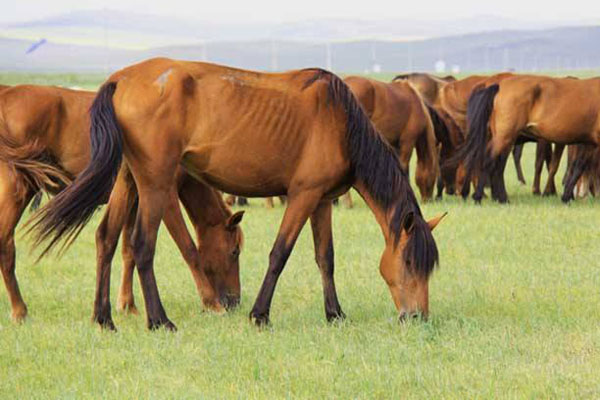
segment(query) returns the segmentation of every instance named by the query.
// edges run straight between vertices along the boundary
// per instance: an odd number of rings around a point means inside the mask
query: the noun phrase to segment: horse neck
[[[389,223],[390,216],[391,214],[390,210],[385,210],[373,197],[369,191],[366,187],[361,181],[357,181],[354,185],[354,187],[358,192],[364,200],[368,207],[370,208],[374,215],[376,220],[380,226],[383,235],[387,245],[391,237]]]

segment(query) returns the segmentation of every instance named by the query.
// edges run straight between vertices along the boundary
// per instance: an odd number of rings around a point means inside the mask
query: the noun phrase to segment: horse
[[[438,253],[432,230],[443,216],[425,222],[405,172],[400,167],[395,153],[373,126],[345,83],[333,73],[320,69],[308,69],[277,73],[261,73],[207,63],[155,58],[125,68],[112,74],[99,90],[91,109],[92,157],[87,167],[68,188],[40,209],[34,222],[38,239],[68,239],[86,222],[104,196],[111,191],[114,178],[123,159],[130,168],[138,190],[139,200],[132,239],[135,258],[152,327],[173,327],[161,303],[153,272],[153,259],[158,226],[167,204],[167,195],[177,167],[181,164],[186,172],[220,190],[240,196],[257,197],[287,195],[286,209],[269,257],[269,267],[249,317],[258,327],[268,324],[274,289],[300,232],[307,220],[311,220],[317,265],[321,271],[326,316],[329,321],[344,318],[334,284],[334,253],[331,222],[332,200],[353,186],[367,202],[381,228],[386,244],[379,269],[388,286],[400,318],[428,314],[428,280],[438,262]]]
[[[396,75],[392,80],[392,82],[399,80],[405,80],[411,83],[415,89],[419,92],[424,100],[429,104],[437,108],[441,107],[440,92],[442,87],[449,83],[457,81],[453,76],[439,77],[425,73],[409,73],[407,74]]]
[[[435,129],[427,108],[418,92],[407,81],[399,80],[391,83],[387,83],[356,76],[349,76],[344,80],[376,128],[385,138],[398,154],[401,166],[408,174],[409,162],[414,148],[417,153],[417,164],[415,178],[416,183],[420,191],[422,200],[426,201],[432,198],[434,186],[439,172],[439,159],[436,141]]]
[[[0,199],[0,265],[12,308],[12,318],[16,321],[23,321],[27,314],[27,307],[20,292],[15,272],[15,229],[25,208],[35,193],[57,194],[77,175],[83,170],[90,158],[89,121],[88,110],[95,96],[93,92],[79,91],[54,87],[21,85],[4,89],[0,94]],[[240,219],[240,214],[234,217],[224,205],[219,196],[209,196],[214,190],[202,184],[189,185],[184,174],[180,174],[176,183],[183,203],[188,209],[197,207],[196,202],[202,199],[206,213],[190,213],[190,218],[198,232],[211,228],[221,231],[220,237],[232,238],[216,242],[210,237],[200,237],[199,247],[203,257],[222,259],[221,253],[227,253],[226,261],[217,269],[210,270],[207,264],[202,269],[198,262],[188,263],[194,277],[198,279],[206,274],[210,275],[205,287],[197,287],[204,292],[214,292],[213,287],[219,288],[227,306],[232,306],[239,301],[239,266],[237,261],[229,261],[229,252],[239,247],[241,232],[236,226]],[[131,245],[127,233],[132,229],[127,223],[123,232],[123,276],[118,303],[118,309],[137,313],[131,288],[134,264]],[[187,245],[186,254],[194,253],[183,238],[187,230],[177,205],[169,215],[165,214],[165,222],[179,246]],[[107,307],[110,315],[110,305],[107,286],[98,286],[93,319],[102,325],[115,328],[102,307]],[[105,248],[109,254],[103,258],[112,258],[118,241],[119,229],[114,244]],[[135,188],[122,193],[135,201]],[[136,204],[131,204],[123,210],[131,210]],[[103,278],[110,279],[110,273]],[[188,255],[187,260],[194,258]]]
[[[570,145],[568,149],[568,165],[564,182],[564,191],[561,199],[565,204],[578,197],[584,197],[589,193],[595,196],[598,192],[600,188],[600,148],[596,146],[579,144],[577,145]]]
[[[519,135],[541,139],[560,144],[584,143],[598,145],[600,141],[600,78],[578,80],[567,78],[555,78],[540,76],[520,75],[501,80],[500,82],[474,91],[469,100],[469,133],[465,148],[466,165],[469,173],[476,169],[491,176],[492,197],[502,203],[508,202],[503,174],[509,150]],[[478,202],[482,199],[483,184],[479,182],[473,198]]]

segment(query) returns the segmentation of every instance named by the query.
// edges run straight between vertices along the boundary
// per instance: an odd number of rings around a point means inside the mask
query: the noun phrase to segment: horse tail
[[[51,241],[39,257],[45,256],[62,238],[66,240],[62,248],[66,248],[72,243],[99,206],[107,201],[114,184],[122,158],[122,136],[117,120],[112,99],[117,87],[117,82],[107,82],[99,90],[90,109],[90,124],[91,158],[89,164],[77,177],[73,183],[56,196],[33,216],[29,232],[36,230],[35,245],[47,240]]]
[[[23,145],[17,143],[8,136],[0,133],[0,161],[6,164],[13,172],[18,177],[16,191],[17,196],[24,196],[30,189],[36,192],[41,191],[55,192],[61,187],[70,183],[72,179],[70,175],[61,168],[45,150],[45,147],[37,141],[33,141]]]
[[[562,195],[561,200],[565,203],[567,203],[574,199],[574,189],[578,181],[584,173],[588,173],[595,164],[595,160],[598,154],[595,147],[581,144],[579,145],[575,145],[574,157],[567,169],[563,195]]]
[[[479,89],[473,92],[468,101],[467,112],[468,134],[465,142],[448,162],[451,165],[457,165],[460,161],[464,161],[467,179],[464,181],[462,190],[463,198],[468,191],[474,171],[483,171],[486,162],[487,148],[487,144],[489,140],[489,130],[488,123],[493,110],[494,100],[499,90],[499,84],[493,84],[486,88]]]
[[[436,140],[440,145],[439,161],[440,167],[440,173],[443,184],[446,185],[453,190],[453,186],[456,178],[456,166],[450,166],[446,165],[446,161],[452,156],[456,149],[455,144],[450,135],[450,128],[447,123],[451,122],[444,118],[443,118],[436,108],[427,103],[426,102],[426,106],[430,117],[433,124]]]
[[[32,212],[34,212],[38,210],[40,206],[42,201],[43,193],[42,191],[38,191],[34,196],[30,204],[29,209]]]
[[[440,171],[439,164],[439,155],[437,146],[436,127],[435,122],[425,102],[416,89],[409,84],[419,99],[423,114],[426,120],[426,125],[424,130],[418,137],[415,145],[417,153],[417,165],[415,177],[418,186],[419,186],[423,200],[430,199],[433,194],[433,190],[435,183]]]

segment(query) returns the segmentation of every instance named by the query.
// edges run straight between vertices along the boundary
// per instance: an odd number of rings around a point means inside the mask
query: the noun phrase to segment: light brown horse
[[[15,273],[15,228],[25,208],[35,193],[44,191],[54,194],[62,190],[65,184],[82,171],[90,159],[89,118],[88,111],[96,93],[43,86],[22,85],[3,90],[0,94],[0,203],[0,266],[11,303],[13,320],[20,321],[27,315],[27,308],[21,296]],[[229,254],[239,248],[241,231],[235,228],[240,216],[233,216],[211,189],[201,184],[189,185],[182,173],[177,182],[182,201],[187,208],[198,209],[197,202],[201,200],[204,213],[189,213],[196,230],[202,231],[210,228],[221,231],[219,241],[205,235],[200,236],[200,251],[205,258],[220,258],[224,252],[228,261],[212,267],[206,263],[201,271],[199,263],[190,263],[192,248],[186,248],[188,263],[195,277],[208,273],[211,277],[207,288],[202,290],[210,292],[213,287],[220,289],[226,305],[235,303],[235,294],[239,297],[239,267],[236,260],[230,263]],[[123,236],[123,277],[118,304],[120,309],[135,310],[131,288],[131,277],[134,266],[132,251],[126,231],[131,231],[131,227],[126,227]],[[188,234],[177,203],[170,214],[165,214],[165,221],[178,245],[185,244],[183,237]],[[102,308],[108,306],[108,316],[111,315],[107,287],[99,287],[93,318],[103,325],[114,327]],[[130,186],[119,201],[123,202],[125,197],[135,200],[135,188]],[[103,256],[112,258],[118,239],[119,230],[113,244],[105,248],[109,254]],[[131,214],[132,204],[126,210]]]
[[[386,244],[380,265],[380,271],[389,288],[400,317],[428,313],[428,279],[438,259],[437,248],[431,232],[441,217],[427,223],[423,218],[414,194],[393,150],[375,129],[344,82],[334,74],[317,68],[273,74],[246,71],[212,64],[157,58],[116,71],[100,89],[91,110],[92,155],[90,164],[74,183],[40,210],[36,224],[40,237],[57,239],[75,234],[110,190],[123,155],[133,175],[139,195],[139,204],[132,238],[135,257],[151,326],[172,326],[161,304],[153,272],[154,251],[158,226],[167,206],[168,194],[178,165],[197,178],[229,193],[252,197],[287,195],[288,200],[277,238],[269,257],[269,268],[249,317],[258,325],[267,323],[275,286],[304,223],[310,218],[314,238],[316,259],[322,275],[326,315],[329,320],[344,317],[335,291],[331,223],[331,200],[354,186],[372,210],[382,230]]]
[[[401,167],[408,173],[409,163],[413,150],[417,151],[417,163],[415,179],[423,200],[430,200],[433,194],[433,190],[439,171],[439,160],[435,130],[427,108],[419,94],[407,81],[399,80],[391,83],[387,83],[356,76],[345,77],[345,82],[350,88],[377,130],[381,133],[392,147],[397,151]]]
[[[469,134],[467,140],[467,165],[469,170],[479,170],[491,175],[492,197],[500,202],[506,202],[508,198],[505,189],[503,173],[510,148],[520,135],[537,138],[560,144],[583,143],[598,145],[600,141],[600,78],[580,80],[568,78],[556,78],[523,75],[508,78],[486,88],[475,91],[469,101]],[[480,182],[474,195],[476,202],[481,200],[483,188]]]
[[[426,103],[434,107],[438,108],[442,107],[440,95],[441,90],[446,84],[457,81],[453,76],[439,77],[425,73],[409,73],[395,76],[392,81],[403,80],[409,81],[415,89],[419,92]]]

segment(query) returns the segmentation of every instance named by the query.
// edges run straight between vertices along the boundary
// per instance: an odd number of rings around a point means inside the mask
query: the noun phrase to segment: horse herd
[[[550,175],[544,194],[555,193],[554,176],[565,144],[599,144],[600,81],[507,74],[474,76],[461,80],[418,74],[399,75],[390,84],[354,76],[343,80],[328,71],[313,68],[280,73],[259,73],[206,63],[156,58],[133,65],[112,74],[96,93],[32,85],[0,86],[0,264],[15,321],[22,321],[28,313],[15,276],[15,228],[29,202],[38,203],[43,192],[55,195],[27,221],[27,233],[34,237],[34,246],[45,245],[41,257],[57,246],[62,253],[73,242],[100,205],[106,204],[102,220],[96,232],[97,279],[93,318],[102,328],[113,329],[109,288],[112,259],[121,235],[123,266],[117,309],[137,312],[132,291],[133,271],[137,268],[146,307],[148,328],[176,329],[162,306],[154,274],[154,255],[158,229],[162,220],[188,265],[205,307],[219,313],[236,306],[240,299],[239,256],[243,246],[242,211],[231,213],[220,192],[247,197],[287,196],[285,212],[269,257],[268,269],[249,317],[258,325],[267,324],[275,286],[303,226],[310,218],[317,262],[322,278],[326,319],[330,321],[345,317],[336,294],[331,220],[333,200],[354,188],[372,211],[386,241],[379,267],[401,319],[428,315],[428,280],[439,258],[432,232],[444,215],[425,221],[408,180],[408,167],[413,148],[417,154],[415,179],[423,201],[431,199],[437,182],[438,194],[459,192],[467,198],[472,183],[475,187],[474,200],[482,200],[484,187],[489,184],[494,200],[508,201],[502,173],[513,145],[517,166],[523,141],[538,140],[537,166],[549,161]],[[598,166],[596,147],[583,147],[570,153],[568,185]],[[185,225],[180,203],[184,208],[196,232],[196,244]]]

